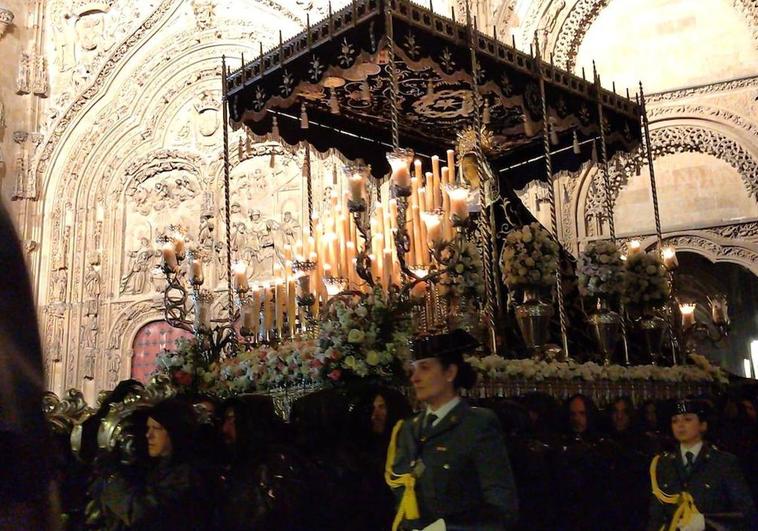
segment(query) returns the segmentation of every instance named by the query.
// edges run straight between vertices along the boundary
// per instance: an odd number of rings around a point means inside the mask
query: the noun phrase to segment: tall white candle
[[[176,271],[178,264],[176,256],[175,249],[173,242],[167,242],[162,245],[161,251],[164,264],[166,268],[172,271]]]

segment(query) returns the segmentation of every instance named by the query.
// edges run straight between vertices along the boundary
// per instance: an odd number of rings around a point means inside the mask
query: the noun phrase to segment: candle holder
[[[194,320],[193,324],[195,333],[199,334],[208,333],[211,329],[210,307],[213,301],[213,296],[209,289],[195,288],[191,296],[193,302],[194,312]]]
[[[343,170],[347,177],[350,190],[350,198],[346,204],[363,242],[361,250],[355,255],[355,273],[370,286],[374,286],[374,280],[371,270],[370,246],[372,237],[369,219],[367,202],[364,196],[366,192],[366,184],[369,179],[370,167],[360,163],[352,163],[344,165]]]
[[[193,287],[200,287],[204,282],[204,278],[202,266],[205,255],[201,250],[195,248],[188,250],[186,255],[188,262],[188,280]]]
[[[682,342],[687,359],[696,352],[697,343],[708,342],[714,347],[729,334],[730,322],[727,309],[727,301],[726,296],[721,294],[709,299],[712,326],[697,321],[695,314],[695,304],[684,303],[679,305],[682,313]]]
[[[328,297],[331,298],[341,293],[347,289],[348,283],[347,279],[339,277],[330,277],[328,278],[324,278],[323,282],[327,292]]]

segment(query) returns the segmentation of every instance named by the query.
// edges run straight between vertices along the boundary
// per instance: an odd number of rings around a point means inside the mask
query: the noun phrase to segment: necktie
[[[685,472],[688,477],[691,473],[694,465],[694,456],[693,452],[689,451],[688,450],[685,454],[686,461],[685,466]]]
[[[431,430],[435,421],[436,421],[438,417],[434,414],[432,413],[428,413],[426,417],[425,427],[425,431],[427,432]]]

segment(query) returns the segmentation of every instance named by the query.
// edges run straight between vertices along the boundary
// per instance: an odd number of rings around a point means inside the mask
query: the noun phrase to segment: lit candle
[[[469,192],[467,189],[460,187],[448,188],[448,192],[450,204],[450,220],[454,221],[462,222],[469,218],[468,205],[468,198]]]
[[[350,195],[351,200],[355,202],[359,202],[363,199],[365,187],[365,178],[361,173],[355,172],[348,179],[348,184]]]
[[[672,246],[668,246],[663,248],[662,252],[662,256],[665,267],[669,270],[675,270],[678,266],[678,261],[675,250]]]
[[[424,188],[425,190],[425,211],[429,211],[434,210],[433,176],[432,172],[426,172],[425,176],[426,180]]]
[[[175,252],[178,257],[183,257],[185,249],[185,242],[184,237],[180,234],[176,234],[173,239],[174,247]]]
[[[167,270],[176,271],[178,264],[175,251],[174,242],[168,241],[162,245],[161,251],[164,265]]]
[[[695,313],[696,303],[684,303],[679,305],[682,321],[682,328],[686,329],[695,324],[695,318],[694,311]]]
[[[233,272],[234,286],[237,291],[246,292],[249,288],[247,274],[247,264],[243,261],[239,261],[234,264],[232,268]]]
[[[198,285],[202,285],[204,281],[203,271],[203,267],[201,257],[192,252],[188,253],[188,279],[191,284]]]
[[[435,247],[441,243],[443,238],[442,231],[441,217],[439,214],[425,213],[424,216],[424,222],[426,226],[428,242],[430,246]]]
[[[409,166],[413,156],[412,151],[398,149],[387,154],[387,159],[391,167],[391,177],[392,181],[396,186],[404,188],[409,188],[411,176]]]
[[[641,243],[639,240],[633,240],[629,242],[628,247],[628,256],[633,256],[641,253],[642,252]]]
[[[194,325],[196,329],[206,329],[210,328],[210,307],[212,300],[212,294],[206,290],[198,290],[193,294],[194,310],[195,313],[194,318]]]

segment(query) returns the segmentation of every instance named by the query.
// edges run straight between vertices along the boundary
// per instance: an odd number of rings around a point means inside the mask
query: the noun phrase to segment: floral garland
[[[669,293],[669,286],[664,266],[657,254],[638,252],[627,257],[625,264],[625,273],[623,283],[623,300],[625,304],[640,306],[657,306],[665,302]]]
[[[627,367],[619,365],[602,366],[592,362],[583,363],[569,362],[551,362],[529,359],[507,360],[497,355],[490,355],[482,358],[468,357],[467,360],[482,376],[493,380],[524,379],[539,381],[547,379],[595,381],[600,380],[619,381],[640,380],[650,380],[668,382],[708,382],[729,383],[723,370],[710,364],[706,358],[695,365],[681,365],[670,367],[643,365]]]
[[[323,364],[317,357],[317,340],[305,340],[284,343],[276,347],[264,346],[241,352],[235,357],[222,360],[215,364],[212,372],[216,378],[215,393],[221,396],[228,396],[256,391],[262,391],[299,386],[320,384],[320,372]]]
[[[176,340],[176,350],[172,351],[167,349],[158,354],[156,358],[156,368],[153,374],[165,374],[181,394],[193,390],[199,392],[211,392],[215,379],[213,369],[202,362],[203,358],[201,352],[195,339],[180,338]]]
[[[615,243],[608,241],[597,241],[589,243],[581,254],[578,261],[578,288],[581,295],[596,297],[607,297],[621,294],[624,281],[624,267],[621,255]]]
[[[507,235],[501,256],[501,268],[504,282],[510,289],[518,286],[537,287],[550,287],[555,283],[558,260],[559,247],[548,232],[539,223],[535,222],[512,231]]]
[[[323,377],[334,382],[343,382],[359,378],[374,377],[387,380],[398,380],[404,375],[404,362],[410,357],[409,344],[411,334],[409,320],[394,295],[387,297],[380,286],[376,286],[370,293],[345,296],[333,302],[322,319],[319,343],[319,352],[316,356],[323,364],[322,373]]]

